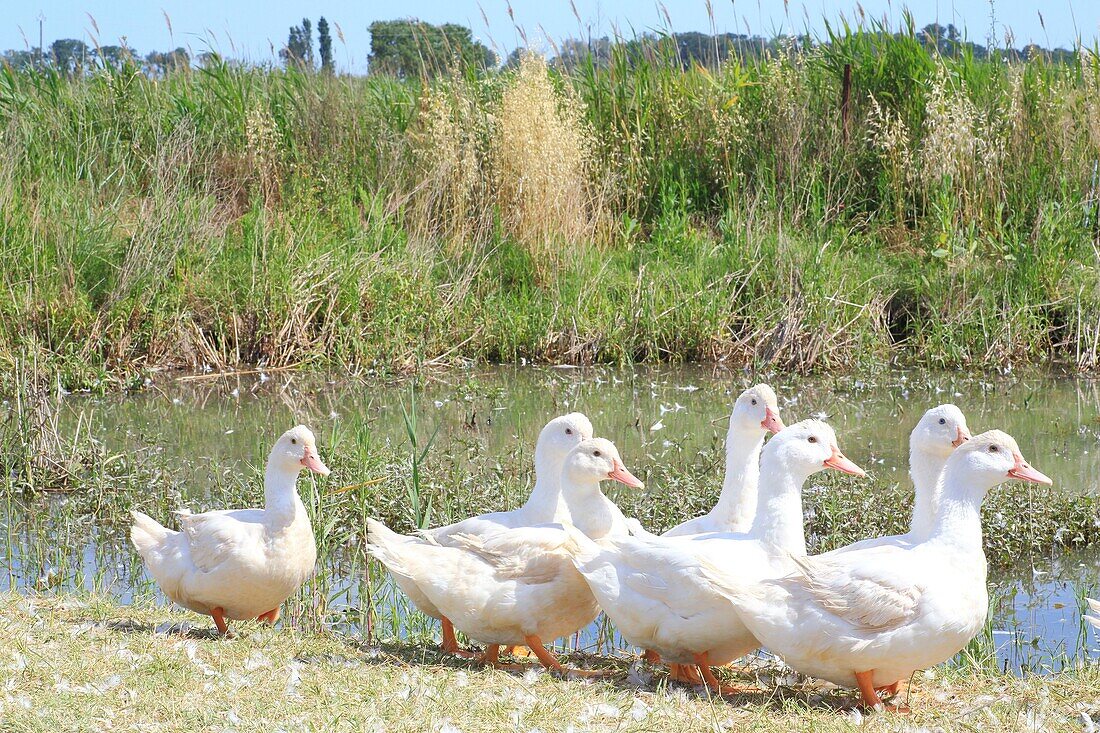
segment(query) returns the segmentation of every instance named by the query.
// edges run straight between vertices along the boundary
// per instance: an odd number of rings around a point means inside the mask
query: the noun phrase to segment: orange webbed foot
[[[873,683],[874,670],[868,670],[863,672],[859,672],[854,675],[861,694],[861,699],[865,707],[874,709],[880,706],[886,711],[904,715],[910,714],[911,710],[907,705],[900,705],[883,703]],[[895,693],[901,683],[896,682],[881,689],[886,690],[893,688]]]
[[[708,653],[696,654],[695,659],[706,686],[713,691],[721,695],[736,695],[744,693],[746,689],[722,683],[713,673],[709,664],[709,657]]]
[[[525,671],[527,667],[521,664],[510,664],[499,662],[500,645],[488,645],[483,653],[476,656],[476,661],[496,669],[510,671]]]
[[[703,680],[694,666],[675,663],[669,665],[669,679],[696,686],[704,684]]]

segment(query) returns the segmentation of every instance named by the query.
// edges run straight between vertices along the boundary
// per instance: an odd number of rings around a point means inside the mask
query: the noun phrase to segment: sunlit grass
[[[668,683],[662,672],[615,662],[616,676],[607,681],[562,680],[537,671],[522,676],[483,670],[468,662],[440,656],[434,648],[417,645],[371,645],[360,637],[297,629],[284,624],[275,629],[241,623],[233,639],[216,639],[190,615],[140,602],[123,608],[96,596],[53,598],[4,594],[0,596],[0,626],[7,644],[0,665],[0,720],[7,731],[120,729],[269,731],[274,729],[423,731],[456,730],[468,733],[505,730],[677,731],[686,729],[745,728],[764,731],[842,731],[859,722],[869,730],[897,730],[900,721],[892,715],[859,715],[852,694],[797,682],[775,666],[762,666],[754,676],[739,679],[749,691],[729,700],[715,700]],[[1040,722],[1050,730],[1079,730],[1083,714],[1100,717],[1100,669],[1094,665],[1050,677],[1016,677],[938,670],[915,678],[907,698],[914,711],[903,725],[925,728],[971,726],[991,731],[1018,731]]]
[[[870,368],[894,359],[934,366],[968,367],[1051,361],[1091,370],[1100,359],[1100,297],[1095,240],[1100,66],[1087,49],[1065,65],[1042,58],[933,58],[907,28],[869,30],[835,29],[825,44],[730,60],[713,69],[685,65],[668,42],[615,47],[609,58],[562,69],[532,59],[518,70],[466,73],[433,81],[323,75],[213,63],[153,80],[124,65],[72,81],[51,71],[0,71],[0,228],[6,254],[0,310],[0,366],[8,388],[13,359],[32,356],[67,387],[112,388],[139,380],[153,367],[320,366],[400,372],[466,360],[600,362],[714,360],[806,370]],[[837,104],[845,66],[854,90],[843,120]]]

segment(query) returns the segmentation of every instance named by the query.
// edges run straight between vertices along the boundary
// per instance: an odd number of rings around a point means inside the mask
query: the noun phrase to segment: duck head
[[[731,431],[756,432],[762,430],[766,432],[777,433],[785,427],[779,415],[779,409],[775,392],[769,385],[762,383],[753,386],[742,392],[735,403],[731,413],[729,426]]]
[[[944,404],[928,410],[917,424],[910,436],[910,449],[946,459],[955,449],[971,438],[971,434],[966,423],[965,417],[959,408],[952,404]]]
[[[575,447],[567,456],[564,464],[562,478],[571,485],[587,485],[596,484],[604,480],[614,480],[632,488],[641,488],[645,485],[626,468],[615,445],[606,439],[595,438],[585,440]]]
[[[536,446],[536,461],[560,466],[570,452],[583,441],[593,437],[593,427],[589,419],[582,413],[574,412],[555,418],[546,424],[540,433]]]
[[[1012,436],[999,430],[990,430],[973,437],[957,449],[948,461],[947,467],[956,475],[961,472],[985,491],[1007,480],[1018,480],[1048,485],[1053,483],[1052,479],[1029,465],[1023,457],[1018,445]]]
[[[297,474],[304,468],[322,476],[327,476],[331,472],[321,460],[317,449],[315,436],[310,429],[303,425],[299,425],[285,432],[276,443],[270,455],[269,462],[280,469],[289,473]]]
[[[795,475],[800,475],[805,478],[824,469],[832,469],[856,476],[864,476],[865,472],[845,456],[839,448],[835,432],[826,422],[814,419],[807,419],[786,427],[768,442],[764,450],[773,455],[777,455]]]

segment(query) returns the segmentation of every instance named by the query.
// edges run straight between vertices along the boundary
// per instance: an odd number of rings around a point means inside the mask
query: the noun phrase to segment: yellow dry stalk
[[[281,177],[280,172],[278,152],[281,141],[281,137],[274,119],[266,109],[256,106],[249,110],[245,119],[246,152],[253,173],[258,181],[265,203],[270,202],[277,192]]]
[[[977,139],[975,127],[977,111],[967,94],[963,80],[957,80],[954,88],[947,70],[941,63],[930,83],[920,155],[920,174],[922,182],[927,186],[938,185],[946,179],[951,179],[956,187],[963,185],[973,170],[977,148]]]
[[[491,207],[483,198],[490,175],[486,141],[487,117],[480,109],[474,94],[463,81],[453,80],[427,90],[422,100],[412,147],[419,163],[416,203],[413,227],[422,234],[439,234],[456,243],[477,239],[484,233],[483,220]]]
[[[569,91],[561,91],[552,83],[545,60],[537,54],[526,53],[521,61],[517,75],[503,91],[494,132],[494,154],[499,208],[505,230],[539,254],[546,255],[563,249],[547,245],[561,240],[577,245],[593,234],[595,224],[590,192],[589,169],[593,159],[594,137],[585,120],[583,103]]]

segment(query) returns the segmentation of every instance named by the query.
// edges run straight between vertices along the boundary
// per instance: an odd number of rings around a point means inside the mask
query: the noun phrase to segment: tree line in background
[[[458,69],[486,69],[498,66],[498,55],[474,38],[470,28],[456,24],[435,25],[412,19],[373,22],[371,26],[370,72],[406,78],[420,76],[432,77]],[[769,38],[731,33],[713,35],[699,32],[680,32],[657,35],[648,33],[628,41],[604,37],[586,39],[569,38],[555,45],[552,63],[570,69],[582,64],[606,65],[617,47],[632,56],[658,44],[671,44],[684,68],[695,65],[713,68],[731,57],[756,58],[785,48],[813,46],[816,42],[809,36],[777,36]],[[78,39],[58,39],[44,49],[9,50],[0,55],[0,63],[13,69],[50,68],[71,77],[95,68],[117,67],[130,62],[154,77],[191,67],[194,61],[203,67],[219,56],[209,51],[194,56],[181,47],[169,52],[151,51],[143,57],[126,45],[91,46]],[[968,56],[980,61],[998,55],[1030,58],[1041,55],[1058,64],[1070,60],[1076,52],[1062,48],[1047,49],[1031,43],[1018,49],[1008,46],[996,49],[964,39],[956,26],[932,23],[914,34],[928,51],[946,57]],[[309,18],[290,28],[286,44],[278,53],[285,66],[308,70],[335,73],[330,23],[322,16],[317,23],[317,54],[314,53],[313,26]],[[524,49],[516,48],[504,62],[504,68],[516,67]]]

